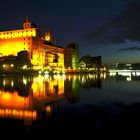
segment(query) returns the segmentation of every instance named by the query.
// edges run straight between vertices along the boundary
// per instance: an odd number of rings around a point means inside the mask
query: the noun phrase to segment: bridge
[[[108,71],[110,76],[125,76],[127,81],[131,81],[133,79],[139,79],[140,81],[140,70],[110,70]]]
[[[140,70],[129,70],[125,69],[127,70],[123,69],[125,70],[110,70],[107,72],[114,74],[112,73],[116,74],[116,73],[121,75],[122,73],[122,75],[124,74],[127,75],[125,74],[131,75],[129,74],[134,75],[138,75],[136,76],[140,75]]]

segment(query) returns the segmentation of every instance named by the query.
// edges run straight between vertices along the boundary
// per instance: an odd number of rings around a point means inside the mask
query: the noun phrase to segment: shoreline
[[[65,73],[61,72],[57,72],[59,73],[55,72],[57,73],[53,72],[53,71],[45,73],[44,71],[32,70],[18,70],[16,71],[0,71],[0,75],[27,75],[31,76],[34,75],[32,76],[37,75],[44,75],[49,74],[47,75],[52,75],[61,74],[59,75],[68,74],[93,74],[106,73],[105,71],[101,72],[102,71],[70,71],[72,72],[68,71],[63,72]]]

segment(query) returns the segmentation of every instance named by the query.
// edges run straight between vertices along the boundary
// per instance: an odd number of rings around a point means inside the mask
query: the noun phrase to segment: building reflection
[[[101,78],[100,78],[95,75],[44,75],[40,75],[35,77],[19,76],[1,76],[0,79],[0,117],[3,118],[20,119],[24,120],[26,126],[27,125],[32,125],[32,121],[36,121],[42,118],[43,113],[45,112],[46,116],[46,117],[50,117],[52,114],[53,109],[59,105],[62,99],[65,99],[72,104],[80,102],[79,90],[81,87],[84,88],[101,88]]]
[[[50,116],[52,109],[51,104],[60,100],[64,98],[64,79],[53,76],[55,77],[49,77],[47,78],[43,76],[32,77],[16,76],[4,76],[0,78],[0,117],[8,118],[23,119],[25,120],[25,125],[30,125],[31,121],[40,119],[42,114],[45,110],[46,116]]]
[[[80,101],[79,92],[79,80],[77,75],[68,75],[66,79],[65,80],[65,88],[64,86],[65,91],[64,89],[65,92],[64,92],[67,99],[67,100],[73,104],[79,102]]]
[[[133,81],[139,81],[140,79],[140,74],[139,70],[114,70],[110,71],[109,75],[112,76],[114,76],[116,79],[116,81],[130,81],[128,82]]]
[[[90,75],[85,75],[81,76],[79,82],[80,80],[80,85],[85,89],[95,88],[99,88],[99,90],[102,86],[102,81],[101,81],[103,77],[101,76],[103,75],[97,74],[93,74],[95,75],[88,74]]]

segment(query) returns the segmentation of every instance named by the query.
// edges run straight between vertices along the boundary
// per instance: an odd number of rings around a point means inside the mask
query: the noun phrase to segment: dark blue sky
[[[100,44],[94,44],[88,42],[90,42],[86,37],[88,33],[100,26],[122,11],[127,5],[130,2],[137,1],[135,0],[69,0],[71,1],[63,0],[24,0],[25,1],[19,0],[7,0],[1,1],[0,14],[0,31],[5,30],[22,28],[22,24],[25,20],[26,16],[28,16],[30,21],[36,23],[40,29],[44,32],[50,29],[53,31],[53,40],[59,40],[59,45],[64,46],[71,42],[75,42],[79,44],[80,50],[79,49],[80,57],[84,55],[89,54],[93,56],[101,55],[102,57],[103,63],[124,62],[140,62],[140,58],[137,56],[140,56],[140,51],[129,50],[129,48],[126,52],[124,48],[134,47],[139,46],[139,43],[133,42],[134,43],[127,41],[126,43],[122,43],[116,44],[118,43],[105,44],[101,42]]]

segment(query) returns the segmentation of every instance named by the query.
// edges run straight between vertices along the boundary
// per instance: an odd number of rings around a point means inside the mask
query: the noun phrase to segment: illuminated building
[[[52,45],[53,44],[50,44],[46,41],[44,41],[45,55],[45,66],[48,66],[54,68],[58,67],[59,68],[64,68],[64,49],[62,47],[58,47],[57,45],[57,47]]]
[[[13,72],[20,72],[22,70],[26,70],[31,68],[31,64],[28,51],[21,51],[17,53],[17,56],[5,56],[0,58],[0,72],[4,71],[5,73],[8,72],[8,73]]]
[[[4,31],[0,32],[0,57],[9,56],[17,56],[17,53],[21,51],[28,51],[29,53],[29,58],[31,62],[34,67],[32,68],[41,69],[45,67],[43,66],[58,67],[64,67],[64,49],[55,45],[54,46],[52,42],[52,34],[50,31],[45,33],[44,37],[42,34],[42,33],[36,25],[30,22],[29,23],[28,16],[23,24],[23,29],[16,30]],[[57,55],[57,61],[54,61],[56,58]]]
[[[64,64],[66,68],[70,68],[74,69],[78,68],[79,62],[79,48],[78,44],[72,43],[71,43],[65,48],[64,59]]]
[[[80,58],[79,62],[80,60],[79,64],[81,68],[94,68],[96,70],[100,70],[100,69],[102,65],[102,57],[101,56],[93,57],[92,57],[88,55],[85,56],[81,57],[83,58]]]

